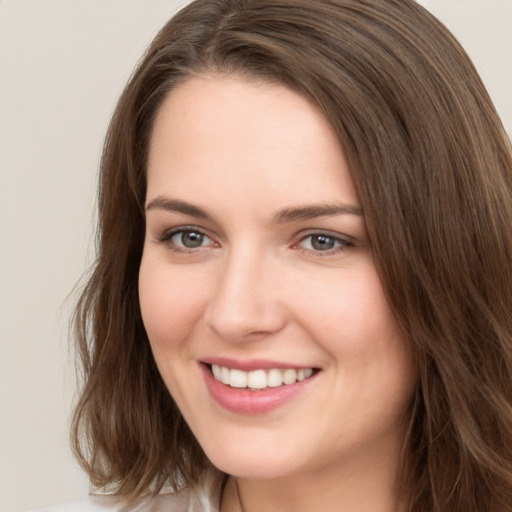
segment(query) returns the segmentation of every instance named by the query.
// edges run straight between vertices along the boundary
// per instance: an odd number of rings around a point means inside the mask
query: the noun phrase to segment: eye
[[[203,245],[206,240],[207,243],[210,239],[202,233],[194,231],[182,231],[173,235],[170,239],[176,245],[191,249],[199,247]]]
[[[301,239],[298,245],[301,248],[308,251],[321,252],[330,252],[338,250],[343,250],[353,245],[350,241],[344,239],[327,233],[314,233],[308,235]]]
[[[197,229],[186,229],[182,228],[177,230],[176,229],[166,233],[161,237],[160,241],[169,245],[171,249],[178,251],[184,251],[197,249],[203,247],[213,246],[215,243],[211,238],[201,231]]]

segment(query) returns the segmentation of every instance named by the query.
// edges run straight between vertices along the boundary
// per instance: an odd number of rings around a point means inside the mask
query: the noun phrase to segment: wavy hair
[[[329,120],[347,157],[363,209],[379,275],[390,304],[414,354],[419,375],[397,480],[411,512],[502,512],[512,510],[512,155],[509,141],[487,93],[467,55],[447,29],[413,0],[198,0],[189,4],[167,23],[152,42],[122,94],[107,133],[101,165],[98,206],[97,259],[77,305],[74,324],[83,382],[72,425],[73,450],[95,485],[131,497],[158,491],[167,483],[176,489],[197,482],[211,466],[181,415],[158,373],[141,319],[137,287],[145,227],[146,160],[153,122],[167,94],[194,74],[223,73],[284,84],[314,102]]]

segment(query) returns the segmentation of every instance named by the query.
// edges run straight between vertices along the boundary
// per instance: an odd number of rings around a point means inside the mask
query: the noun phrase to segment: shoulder
[[[143,498],[128,505],[117,497],[111,496],[92,495],[82,499],[40,509],[31,512],[219,512],[217,500],[216,496],[204,489],[200,489],[184,490],[176,494],[161,494],[157,496]]]

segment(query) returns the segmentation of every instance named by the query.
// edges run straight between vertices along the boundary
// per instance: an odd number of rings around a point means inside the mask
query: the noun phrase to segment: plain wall
[[[75,389],[71,358],[68,348],[68,319],[72,302],[67,296],[94,256],[93,226],[96,176],[102,141],[114,104],[135,63],[158,29],[185,0],[0,0],[0,184],[2,193],[0,219],[1,248],[0,401],[0,512],[17,512],[82,496],[87,493],[87,482],[71,455],[68,442],[69,419]],[[450,27],[468,49],[483,77],[508,129],[512,134],[512,73],[510,66],[512,59],[512,0],[424,0],[424,4]]]

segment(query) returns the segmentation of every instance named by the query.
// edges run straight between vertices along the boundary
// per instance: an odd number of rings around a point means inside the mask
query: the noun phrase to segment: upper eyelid
[[[176,234],[183,232],[196,232],[208,237],[208,238],[213,239],[214,237],[210,234],[208,230],[201,228],[197,226],[189,225],[191,226],[179,226],[163,230],[158,238],[163,240],[164,239],[169,239]]]
[[[310,236],[318,235],[322,235],[336,239],[351,244],[355,244],[356,238],[347,234],[338,233],[330,230],[320,229],[312,229],[298,234],[297,237],[300,241]]]
[[[146,221],[146,228],[148,233],[152,233],[155,240],[161,241],[165,238],[168,238],[174,234],[181,231],[196,231],[207,236],[218,243],[225,239],[225,235],[222,229],[215,226],[209,226],[208,221],[196,223],[198,221],[193,220],[189,223],[185,220],[170,222],[162,218],[154,218],[151,222]]]

